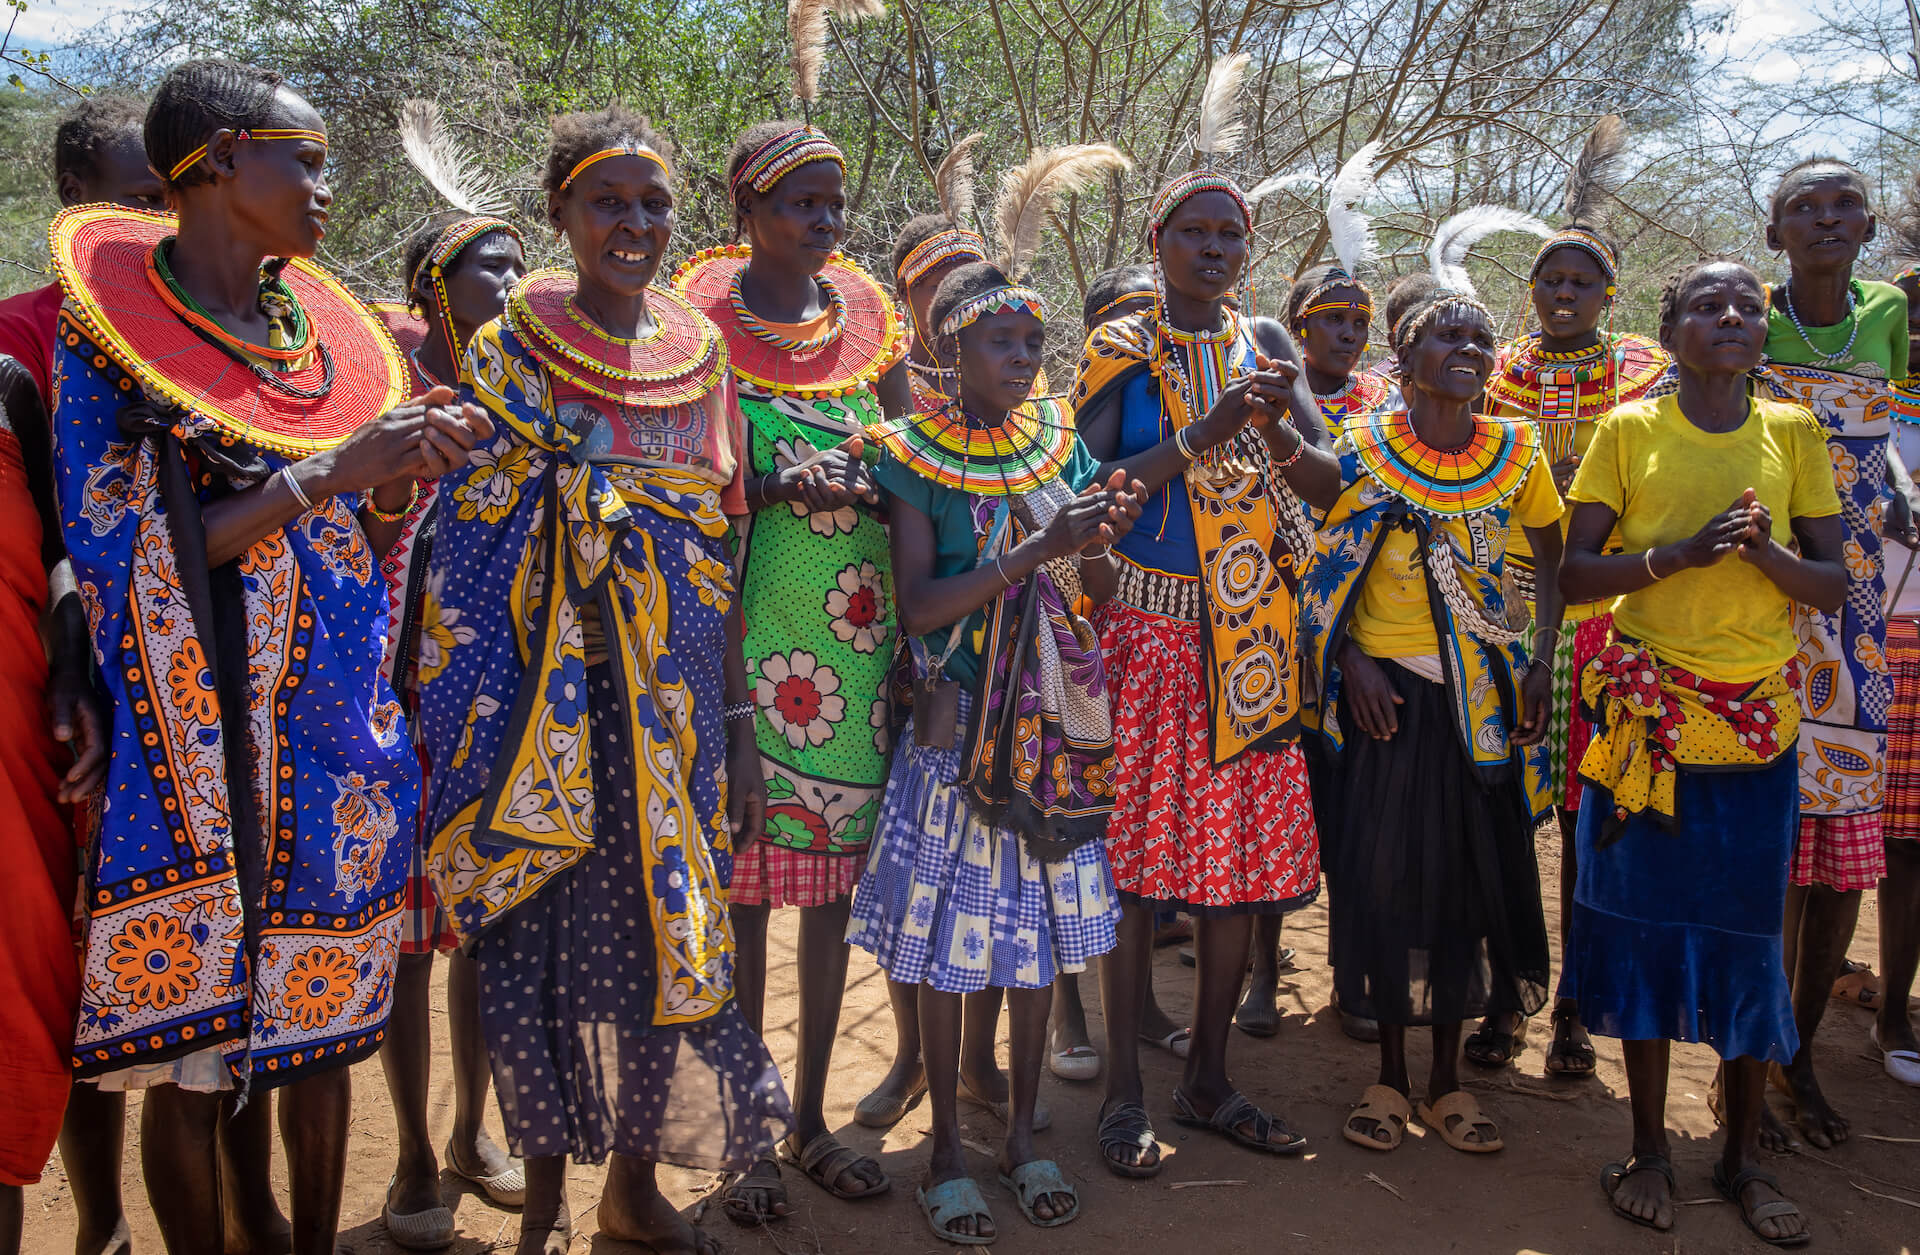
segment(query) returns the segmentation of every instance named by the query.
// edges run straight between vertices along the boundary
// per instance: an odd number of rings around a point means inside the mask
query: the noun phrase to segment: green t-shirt
[[[1845,359],[1833,362],[1821,361],[1821,355],[1842,352],[1854,330],[1850,320],[1828,327],[1807,327],[1804,340],[1783,308],[1771,301],[1765,353],[1770,360],[1789,365],[1808,365],[1869,379],[1900,380],[1909,374],[1909,346],[1906,296],[1897,286],[1881,282],[1854,280],[1851,284],[1859,330]]]
[[[893,497],[917,509],[931,520],[936,540],[933,578],[945,578],[966,572],[977,565],[979,542],[974,531],[972,496],[920,476],[887,451],[875,471],[876,480]],[[950,678],[971,686],[978,674],[980,636],[985,627],[984,609],[972,613],[945,671]],[[1061,477],[1076,494],[1094,479],[1099,465],[1076,436]],[[931,658],[943,652],[951,631],[950,625],[922,636]]]

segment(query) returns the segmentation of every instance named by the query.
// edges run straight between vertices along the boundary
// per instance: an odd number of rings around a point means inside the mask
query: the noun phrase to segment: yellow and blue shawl
[[[461,942],[468,945],[597,847],[629,834],[595,832],[596,802],[602,788],[625,791],[651,891],[647,903],[658,969],[653,1023],[694,1023],[715,1013],[732,994],[732,936],[724,893],[732,862],[726,816],[720,673],[732,587],[718,486],[696,472],[588,460],[584,432],[562,420],[544,369],[502,321],[478,332],[467,357],[472,396],[497,418],[498,436],[440,484],[441,517],[423,614],[419,676],[423,732],[431,763],[429,871]],[[637,773],[617,781],[596,770],[590,747],[587,663],[581,613],[593,606],[601,618],[618,695],[614,710],[593,702],[592,717],[625,720]]]

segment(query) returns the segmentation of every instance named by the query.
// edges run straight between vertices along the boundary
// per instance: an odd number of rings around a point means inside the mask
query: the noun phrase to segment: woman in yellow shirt
[[[1402,397],[1349,421],[1336,444],[1344,487],[1326,520],[1302,593],[1308,650],[1322,677],[1313,789],[1332,897],[1331,954],[1340,1009],[1379,1021],[1381,1073],[1345,1126],[1347,1140],[1376,1151],[1396,1148],[1410,1117],[1406,1029],[1430,1024],[1435,1038],[1423,1120],[1450,1146],[1476,1154],[1502,1149],[1498,1128],[1459,1083],[1462,1020],[1485,1006],[1529,1015],[1544,1003],[1549,959],[1531,831],[1545,804],[1545,734],[1550,675],[1544,660],[1526,660],[1500,585],[1509,528],[1524,527],[1547,567],[1559,561],[1561,503],[1531,424],[1474,413],[1497,353],[1493,318],[1476,299],[1445,290],[1408,309],[1392,333]],[[1558,624],[1558,597],[1542,597],[1541,624]]]
[[[1569,601],[1612,599],[1615,638],[1580,675],[1581,701],[1597,714],[1595,736],[1581,762],[1584,790],[1576,840],[1579,868],[1562,985],[1593,1032],[1622,1039],[1634,1116],[1633,1155],[1602,1174],[1614,1210],[1639,1224],[1672,1228],[1674,1181],[1663,1118],[1670,1040],[1705,1042],[1725,1058],[1727,1142],[1713,1179],[1756,1235],[1777,1246],[1807,1243],[1806,1220],[1755,1161],[1766,1063],[1791,1060],[1798,1042],[1780,950],[1788,861],[1798,829],[1795,603],[1834,614],[1846,594],[1840,512],[1821,430],[1806,409],[1752,397],[1748,373],[1760,362],[1766,335],[1766,295],[1757,275],[1739,263],[1710,260],[1681,271],[1662,294],[1660,340],[1677,361],[1678,394],[1620,406],[1601,424],[1569,492],[1575,505],[1559,584]],[[1602,555],[1616,528],[1624,553]]]

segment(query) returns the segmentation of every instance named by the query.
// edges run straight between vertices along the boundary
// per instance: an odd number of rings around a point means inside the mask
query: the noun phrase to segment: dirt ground
[[[1684,1205],[1672,1234],[1656,1234],[1611,1216],[1597,1183],[1601,1165],[1629,1150],[1629,1111],[1618,1043],[1600,1038],[1598,1079],[1567,1084],[1544,1079],[1545,1015],[1536,1020],[1517,1070],[1476,1074],[1470,1083],[1503,1128],[1508,1150],[1485,1158],[1457,1153],[1415,1126],[1398,1152],[1381,1156],[1344,1143],[1339,1126],[1378,1065],[1373,1048],[1347,1040],[1330,1012],[1325,910],[1317,905],[1290,918],[1285,938],[1300,954],[1282,1001],[1287,1017],[1279,1037],[1263,1041],[1235,1033],[1230,1058],[1237,1084],[1254,1100],[1285,1115],[1313,1144],[1301,1160],[1268,1160],[1172,1124],[1168,1096],[1179,1074],[1172,1056],[1145,1049],[1148,1101],[1166,1152],[1166,1167],[1156,1181],[1124,1182],[1102,1169],[1093,1135],[1102,1085],[1043,1078],[1042,1097],[1054,1110],[1053,1128],[1038,1139],[1080,1189],[1083,1215],[1069,1227],[1041,1231],[1024,1224],[1009,1195],[992,1181],[999,1126],[992,1114],[963,1107],[976,1175],[1001,1227],[1000,1250],[1057,1254],[1178,1249],[1198,1239],[1230,1251],[1331,1252],[1667,1253],[1763,1250],[1709,1183],[1717,1138],[1704,1102],[1714,1058],[1704,1047],[1675,1047],[1669,1118]],[[1911,1255],[1920,1248],[1920,1091],[1894,1085],[1868,1050],[1866,1012],[1833,1005],[1818,1038],[1828,1094],[1853,1123],[1853,1140],[1828,1152],[1780,1158],[1767,1165],[1811,1218],[1817,1249],[1861,1255]],[[852,1106],[889,1065],[893,1036],[883,977],[864,954],[855,952],[828,1114],[845,1142],[877,1155],[895,1183],[890,1194],[862,1203],[837,1203],[790,1170],[794,1217],[764,1233],[737,1229],[715,1209],[703,1221],[729,1251],[785,1255],[878,1252],[918,1255],[954,1250],[931,1236],[914,1203],[929,1118],[922,1104],[885,1135],[853,1124]],[[359,1255],[395,1251],[378,1217],[393,1161],[394,1130],[378,1061],[358,1065],[342,1245]],[[25,1249],[33,1255],[64,1255],[73,1248],[68,1188],[56,1154],[41,1184],[27,1189]],[[783,912],[771,929],[770,1045],[791,1079],[796,1005],[792,971],[795,913]],[[512,1247],[518,1219],[443,1174],[445,1195],[457,1201],[458,1255]],[[596,1236],[593,1210],[603,1173],[575,1165],[569,1189],[579,1229],[573,1251],[610,1255],[637,1249]],[[127,1199],[137,1252],[158,1254],[161,1246],[140,1184],[137,1114],[131,1114],[126,1159]],[[1177,1016],[1190,1006],[1191,974],[1170,947],[1157,954],[1156,984],[1163,1004]],[[712,1175],[664,1168],[661,1178],[674,1200],[695,1208]],[[452,1088],[442,1052],[435,1064],[433,1119],[438,1142],[452,1121]],[[1868,894],[1852,949],[1853,958],[1876,962],[1878,909]],[[1557,884],[1557,836],[1550,825],[1540,835],[1542,879]],[[1411,1064],[1416,1080],[1425,1074],[1424,1040],[1414,1035]],[[443,987],[436,980],[434,1011],[444,1016]],[[274,1169],[285,1206],[284,1163]],[[1098,998],[1089,996],[1096,1042]]]

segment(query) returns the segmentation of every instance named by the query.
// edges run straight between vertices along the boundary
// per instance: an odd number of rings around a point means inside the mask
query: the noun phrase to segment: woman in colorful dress
[[[556,119],[543,174],[550,224],[568,240],[574,267],[532,273],[512,290],[505,316],[475,332],[466,354],[467,385],[501,424],[469,472],[444,479],[417,666],[431,787],[429,868],[437,895],[477,965],[482,1024],[509,1139],[527,1171],[520,1250],[525,1255],[567,1245],[566,1162],[611,1163],[596,1215],[601,1234],[687,1255],[718,1249],[667,1202],[656,1184],[657,1163],[741,1172],[770,1150],[792,1119],[776,1068],[733,997],[733,936],[725,899],[735,851],[747,849],[763,822],[764,794],[727,543],[727,515],[744,513],[733,389],[719,330],[674,292],[649,286],[671,241],[675,202],[669,154],[646,120],[619,107]]]
[[[1799,1049],[1784,1071],[1799,1128],[1811,1144],[1824,1149],[1848,1137],[1849,1123],[1829,1104],[1817,1080],[1812,1045],[1856,924],[1862,892],[1875,886],[1886,869],[1882,821],[1886,719],[1893,693],[1885,658],[1884,557],[1877,525],[1891,424],[1892,382],[1908,375],[1907,295],[1892,284],[1856,279],[1852,271],[1861,249],[1877,235],[1864,174],[1842,161],[1816,157],[1789,169],[1773,193],[1766,243],[1787,256],[1790,278],[1773,289],[1769,307],[1765,381],[1768,396],[1808,407],[1825,430],[1841,506],[1850,593],[1838,612],[1806,611],[1801,624],[1804,718],[1800,724],[1801,818],[1786,904],[1785,961],[1792,980]],[[1786,1149],[1790,1136],[1771,1111],[1764,1111],[1762,1141],[1770,1150]]]
[[[850,942],[872,952],[890,981],[916,984],[933,1129],[929,1175],[917,1198],[935,1236],[959,1245],[986,1245],[998,1236],[993,1217],[967,1169],[956,1105],[963,996],[990,985],[1005,989],[1011,1016],[1011,1093],[998,1175],[1030,1223],[1049,1228],[1078,1218],[1078,1197],[1057,1166],[1032,1147],[1033,1119],[1052,984],[1112,947],[1116,911],[1101,839],[1112,802],[1104,669],[1086,610],[1112,590],[1110,546],[1138,516],[1138,501],[1119,474],[1102,484],[1063,404],[1029,398],[1045,342],[1041,297],[991,263],[974,263],[945,278],[930,312],[946,360],[955,362],[959,395],[949,407],[872,428],[885,456],[876,473],[893,500],[892,544],[903,630],[912,635],[913,712],[894,759],[873,852],[857,891]]]
[[[1602,176],[1625,143],[1615,117],[1596,128],[1575,164],[1565,197],[1570,223],[1540,244],[1529,272],[1530,298],[1540,329],[1506,344],[1486,395],[1492,414],[1533,421],[1558,491],[1567,491],[1601,417],[1617,405],[1639,399],[1668,373],[1669,358],[1656,342],[1644,336],[1611,330],[1619,272],[1618,247],[1606,236],[1597,212],[1607,190]],[[1552,658],[1554,693],[1547,743],[1562,852],[1559,887],[1563,949],[1577,867],[1573,839],[1581,789],[1577,766],[1593,731],[1581,713],[1575,689],[1579,673],[1607,641],[1611,625],[1603,604],[1566,606],[1559,633],[1540,628],[1530,641],[1533,656]],[[1581,1077],[1594,1074],[1594,1049],[1571,998],[1558,998],[1552,1013],[1553,1035],[1544,1064],[1549,1075]],[[1519,1054],[1523,1021],[1515,1011],[1491,1013],[1465,1043],[1466,1058],[1483,1067],[1504,1067]],[[1531,547],[1521,531],[1509,538],[1508,568],[1530,606],[1537,578]]]
[[[1176,1120],[1264,1152],[1298,1154],[1305,1140],[1240,1094],[1226,1073],[1226,1038],[1241,991],[1254,918],[1310,904],[1319,891],[1319,847],[1297,735],[1299,696],[1293,591],[1313,540],[1300,502],[1331,506],[1339,481],[1320,414],[1299,379],[1293,346],[1277,321],[1243,317],[1229,300],[1248,262],[1251,215],[1241,191],[1224,176],[1198,171],[1168,182],[1150,204],[1147,234],[1156,301],[1150,314],[1103,324],[1088,339],[1073,393],[1083,439],[1106,468],[1121,467],[1149,491],[1141,525],[1117,546],[1120,588],[1099,619],[1114,695],[1116,807],[1107,846],[1124,909],[1118,948],[1102,965],[1109,1079],[1098,1136],[1103,1160],[1118,1176],[1152,1177],[1161,1163],[1139,1073],[1142,973],[1151,967],[1153,912],[1171,906],[1194,917],[1197,988],[1187,1064],[1171,1099]]]
[[[90,869],[76,1070],[108,1089],[143,1088],[142,1157],[154,1213],[170,1251],[198,1251],[221,1229],[223,1201],[215,1133],[225,1101],[277,1089],[292,1186],[293,1250],[332,1255],[344,1171],[352,1063],[380,1047],[391,1000],[407,854],[400,819],[416,810],[419,770],[405,739],[403,710],[379,670],[387,613],[375,566],[413,500],[415,480],[456,467],[491,429],[482,411],[450,412],[446,389],[406,406],[406,365],[377,321],[311,261],[327,223],[326,134],[314,109],[270,72],[226,61],[188,61],[161,80],[146,122],[146,148],[178,217],[90,205],[66,211],[53,227],[53,257],[66,294],[55,422],[60,496],[69,551],[115,716],[107,807]]]
[[[1396,1149],[1412,1114],[1406,1044],[1408,1027],[1430,1025],[1434,1047],[1421,1119],[1450,1147],[1477,1154],[1502,1149],[1501,1135],[1458,1078],[1462,1020],[1484,1003],[1535,1010],[1545,999],[1548,957],[1532,838],[1537,813],[1527,777],[1544,771],[1528,749],[1545,737],[1549,671],[1544,658],[1529,662],[1517,644],[1525,628],[1511,628],[1501,584],[1505,539],[1512,527],[1525,527],[1545,566],[1558,561],[1560,503],[1532,426],[1474,412],[1497,352],[1492,314],[1466,293],[1448,291],[1407,312],[1394,338],[1401,398],[1349,423],[1338,443],[1344,489],[1326,520],[1302,596],[1309,656],[1319,676],[1316,802],[1327,835],[1331,958],[1340,1006],[1379,1022],[1380,1073],[1342,1130],[1348,1141],[1379,1152]],[[1541,621],[1558,623],[1558,597],[1543,589]]]
[[[496,1205],[519,1207],[525,1199],[523,1168],[491,1141],[483,1126],[490,1072],[479,1020],[477,981],[472,958],[460,950],[426,873],[425,791],[414,821],[412,862],[406,883],[394,1004],[382,1060],[397,1125],[398,1159],[383,1205],[382,1220],[398,1245],[411,1249],[437,1249],[453,1241],[456,1218],[440,1199],[439,1165],[428,1128],[427,1103],[433,1045],[428,1001],[434,953],[447,954],[447,1014],[455,1097],[453,1130],[444,1154],[452,1173],[479,1186]],[[507,294],[526,270],[521,234],[512,224],[491,216],[447,214],[432,220],[410,239],[401,264],[409,301],[374,307],[409,360],[415,393],[460,383],[465,348],[479,328],[504,312]],[[390,624],[382,670],[406,706],[414,751],[429,774],[418,715],[417,673],[421,640],[420,617],[437,517],[438,480],[427,480],[381,567],[386,582]]]
[[[911,336],[907,359],[915,413],[933,414],[950,405],[957,395],[956,368],[940,361],[934,353],[929,309],[942,279],[960,266],[985,260],[988,245],[976,232],[957,224],[956,212],[971,216],[971,150],[981,137],[975,134],[957,143],[937,168],[935,181],[943,211],[910,218],[896,239],[891,259],[895,290],[908,318]],[[855,1121],[870,1128],[889,1128],[927,1091],[921,1051],[917,983],[888,981],[888,991],[895,1032],[895,1059],[881,1081],[855,1105]],[[1003,998],[1001,989],[990,985],[964,997],[959,1093],[1006,1118],[1008,1081],[997,1060],[997,1034]],[[1034,1119],[1036,1132],[1051,1127],[1051,1112],[1044,1103],[1037,1103]],[[1045,373],[1034,382],[1038,393]]]
[[[886,531],[861,441],[864,426],[910,409],[905,330],[886,292],[837,247],[846,229],[844,158],[828,137],[802,123],[778,121],[750,127],[735,144],[726,175],[740,243],[696,254],[674,274],[675,287],[723,333],[744,424],[746,507],[736,565],[746,630],[744,649],[768,798],[766,835],[734,860],[730,902],[737,936],[737,989],[746,1019],[756,1032],[764,1031],[767,924],[773,908],[801,910],[798,950],[799,1011],[794,1128],[779,1151],[819,1186],[843,1201],[872,1197],[890,1186],[877,1161],[842,1144],[827,1130],[824,1102],[850,954],[845,939],[851,899],[880,807],[889,734],[885,682],[895,643]],[[749,1224],[783,1217],[790,1211],[777,1162],[768,1155],[723,1195],[728,1217]]]
[[[1887,804],[1884,821],[1886,872],[1878,891],[1882,990],[1870,1041],[1891,1077],[1909,1086],[1920,1086],[1920,1045],[1907,1006],[1920,958],[1920,581],[1911,579],[1920,545],[1909,514],[1904,535],[1896,531],[1890,510],[1886,530],[1907,552],[1894,551],[1901,570],[1888,576],[1888,663],[1893,692],[1888,735]],[[1915,175],[1899,208],[1889,215],[1896,257],[1891,281],[1907,298],[1908,377],[1894,385],[1893,449],[1905,468],[1920,465],[1920,340],[1920,175]],[[1911,494],[1911,480],[1895,489]]]
[[[1677,273],[1661,295],[1660,340],[1676,361],[1678,393],[1617,407],[1599,426],[1570,488],[1574,506],[1560,581],[1573,601],[1610,600],[1614,637],[1580,674],[1581,698],[1600,717],[1579,769],[1587,783],[1576,833],[1580,861],[1562,985],[1594,1032],[1621,1038],[1634,1117],[1632,1156],[1604,1170],[1601,1183],[1617,1214],[1655,1229],[1671,1229],[1678,1205],[1664,1117],[1671,1041],[1708,1043],[1725,1061],[1727,1134],[1712,1180],[1757,1236],[1777,1246],[1808,1242],[1806,1219],[1757,1165],[1767,1063],[1788,1060],[1797,1036],[1779,952],[1789,856],[1797,831],[1795,606],[1837,611],[1846,592],[1842,528],[1823,434],[1804,409],[1759,397],[1748,375],[1761,361],[1768,298],[1757,276],[1742,264],[1708,260]]]

